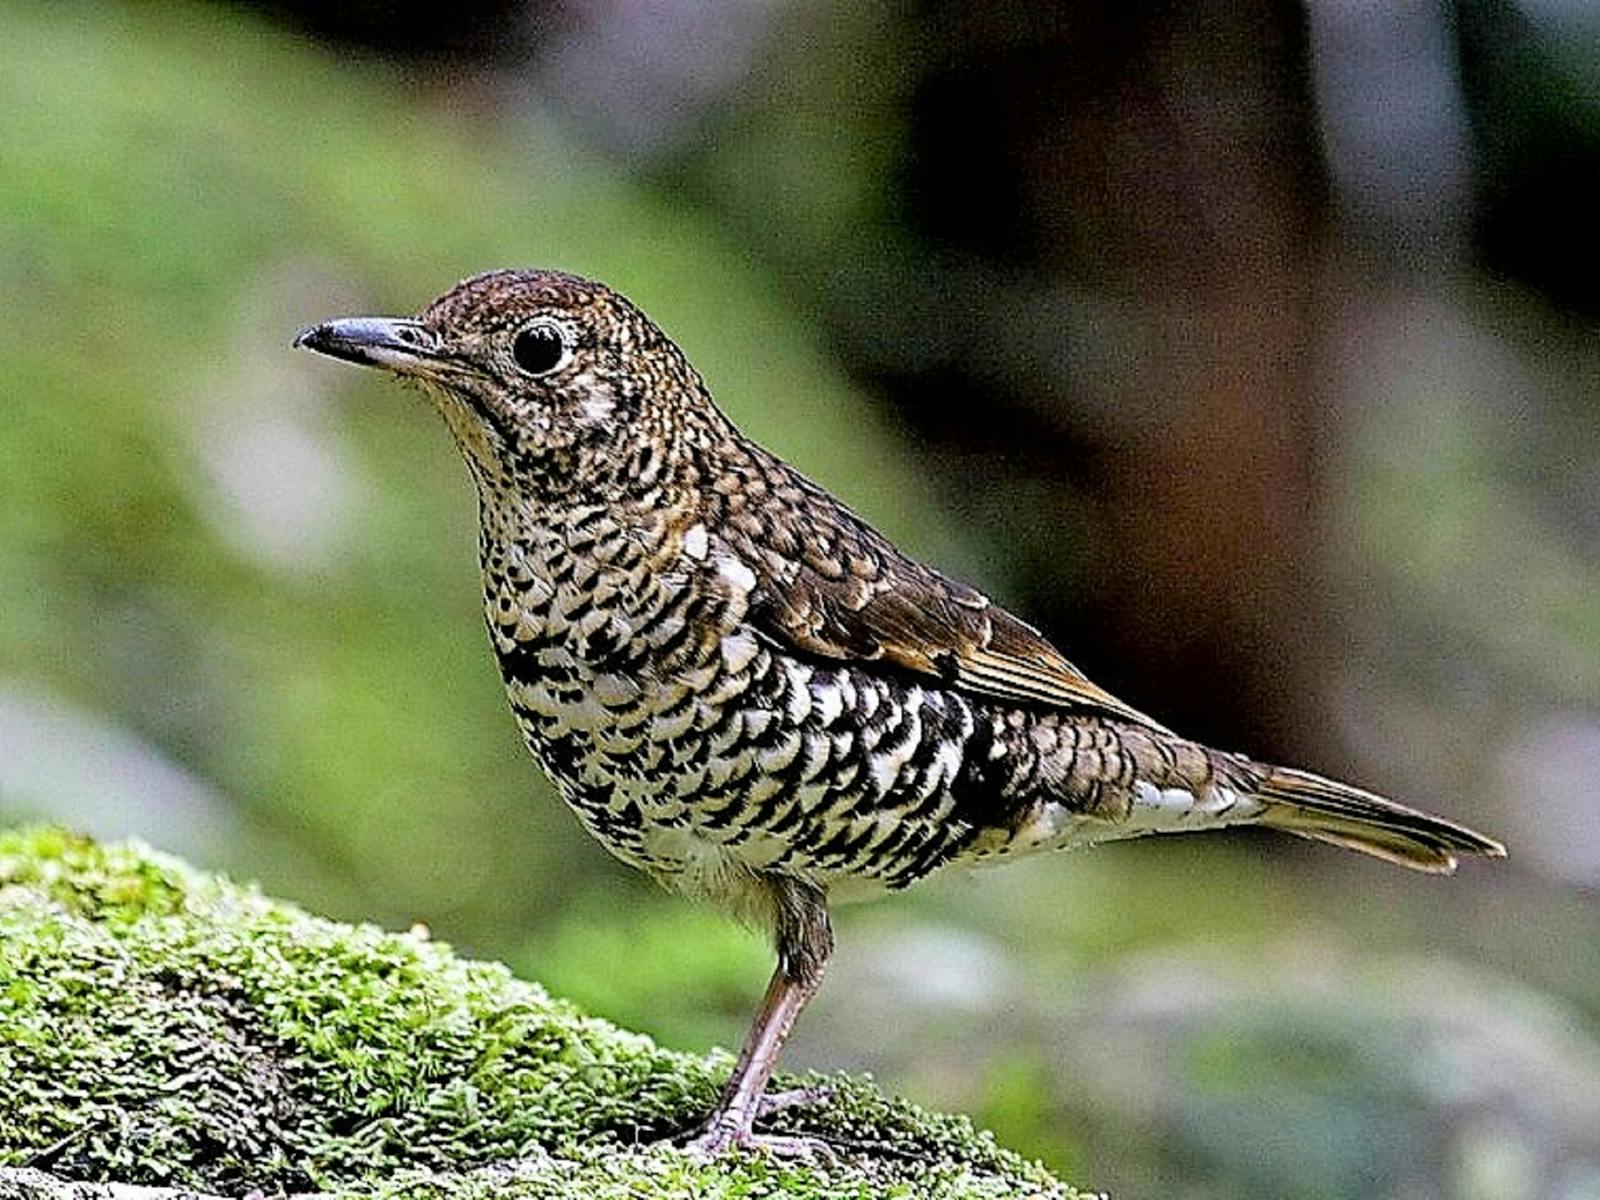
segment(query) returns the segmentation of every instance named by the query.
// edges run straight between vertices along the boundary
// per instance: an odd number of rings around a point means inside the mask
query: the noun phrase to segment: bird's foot
[[[834,1148],[825,1140],[812,1136],[757,1133],[750,1129],[715,1124],[683,1145],[686,1152],[701,1158],[716,1158],[737,1150],[754,1151],[775,1157],[832,1163],[839,1157]]]
[[[833,1162],[838,1157],[832,1146],[821,1138],[798,1135],[758,1133],[751,1128],[754,1122],[793,1107],[826,1103],[834,1097],[834,1089],[824,1086],[813,1086],[763,1094],[755,1103],[753,1112],[726,1109],[713,1114],[684,1148],[689,1153],[708,1158],[722,1155],[737,1149],[760,1151],[778,1157]]]

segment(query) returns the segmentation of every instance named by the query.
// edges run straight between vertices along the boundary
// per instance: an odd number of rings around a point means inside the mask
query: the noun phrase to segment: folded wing
[[[1093,683],[1035,630],[974,589],[904,555],[848,509],[776,460],[769,460],[761,485],[752,489],[747,479],[727,497],[731,507],[719,524],[738,559],[754,571],[758,583],[751,597],[750,620],[770,639],[809,656],[907,671],[975,696],[1111,716],[1158,730],[1163,727]]]

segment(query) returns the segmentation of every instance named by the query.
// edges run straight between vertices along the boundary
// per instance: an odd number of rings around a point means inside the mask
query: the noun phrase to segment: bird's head
[[[380,367],[422,384],[439,407],[481,485],[510,486],[539,495],[602,495],[614,488],[652,486],[671,468],[686,438],[721,424],[700,379],[676,345],[632,303],[600,283],[553,271],[506,269],[465,279],[411,319],[360,317],[334,320],[303,330],[294,345],[359,364]]]

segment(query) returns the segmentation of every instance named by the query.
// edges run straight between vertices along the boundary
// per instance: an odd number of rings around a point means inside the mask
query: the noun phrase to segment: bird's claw
[[[784,1134],[757,1133],[751,1127],[754,1122],[794,1107],[826,1103],[836,1095],[831,1087],[819,1085],[766,1093],[758,1099],[750,1116],[735,1110],[715,1113],[684,1147],[687,1152],[705,1158],[716,1157],[737,1149],[759,1151],[776,1157],[830,1162],[837,1161],[837,1152],[822,1138]]]
[[[781,1158],[833,1163],[838,1161],[837,1151],[822,1138],[796,1135],[761,1134],[751,1130],[716,1125],[695,1137],[684,1145],[685,1152],[696,1157],[708,1159],[716,1158],[737,1150],[753,1151]]]

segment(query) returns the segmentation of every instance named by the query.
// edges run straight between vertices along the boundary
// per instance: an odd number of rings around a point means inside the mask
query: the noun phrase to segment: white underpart
[[[723,638],[720,643],[719,650],[728,671],[735,674],[742,673],[749,665],[759,651],[759,645],[753,633],[746,630],[741,631]]]
[[[1129,820],[1151,830],[1201,828],[1246,819],[1262,811],[1261,803],[1243,798],[1235,789],[1215,785],[1199,797],[1183,788],[1162,789],[1143,781],[1135,783],[1133,790],[1133,811]]]
[[[647,839],[653,851],[677,860],[683,865],[672,885],[685,895],[730,908],[737,914],[749,918],[759,915],[755,910],[747,911],[751,860],[771,862],[782,852],[781,844],[757,847],[745,846],[737,857],[716,841],[701,836],[688,827],[655,827],[648,830]]]
[[[935,756],[935,767],[928,775],[933,784],[940,787],[947,787],[955,780],[963,761],[963,755],[960,747],[955,741],[946,741],[940,747]]]
[[[787,678],[787,719],[794,725],[802,724],[810,713],[813,701],[809,683],[813,673],[811,666],[785,658],[780,664]]]
[[[731,555],[719,555],[717,562],[717,570],[719,575],[740,593],[747,594],[756,587],[757,580],[752,570],[740,559]]]
[[[701,524],[695,524],[684,535],[682,546],[684,554],[695,560],[704,560],[708,554],[709,542],[706,528]]]
[[[812,680],[811,693],[819,723],[825,728],[831,726],[843,712],[844,698],[842,686],[837,682],[825,678]]]
[[[880,794],[888,792],[895,784],[904,768],[913,757],[921,741],[921,713],[922,695],[920,689],[914,687],[909,690],[904,719],[912,725],[908,732],[897,730],[893,737],[893,744],[889,750],[869,754],[869,769]]]
[[[1247,822],[1260,815],[1265,806],[1260,801],[1231,788],[1214,786],[1201,799],[1185,788],[1161,788],[1142,780],[1132,784],[1132,808],[1126,821],[1114,822],[1081,814],[1058,802],[1047,802],[1019,832],[1008,853],[1016,853],[1036,849],[1076,847],[1156,833],[1212,828]]]

